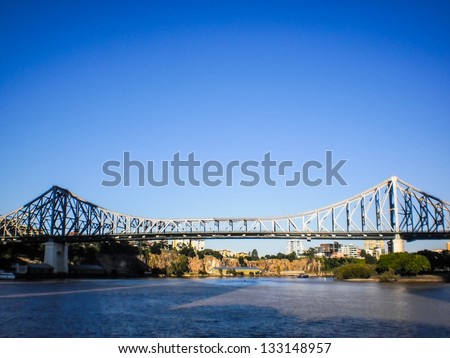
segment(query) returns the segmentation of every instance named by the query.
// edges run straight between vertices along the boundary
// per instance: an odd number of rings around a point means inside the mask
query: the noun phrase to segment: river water
[[[0,282],[0,337],[450,337],[450,284],[439,283],[411,284],[364,282],[339,282],[332,279],[264,278],[213,278],[191,279],[149,279],[78,280],[27,282]]]

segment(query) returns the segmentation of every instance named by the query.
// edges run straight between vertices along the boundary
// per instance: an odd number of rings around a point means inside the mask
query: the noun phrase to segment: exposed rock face
[[[319,274],[321,273],[321,266],[319,261],[303,258],[305,259],[301,259],[290,261],[286,259],[269,259],[265,260],[251,261],[247,262],[247,267],[257,267],[264,273],[276,273],[278,274],[284,271],[302,271],[310,273]]]
[[[299,271],[317,274],[321,274],[321,268],[320,261],[303,258],[301,259],[290,261],[286,259],[274,259],[251,261],[245,261],[248,267],[258,267],[263,273],[270,274],[279,274],[286,271]],[[194,274],[203,273],[212,273],[215,267],[225,266],[234,267],[240,266],[238,259],[232,258],[224,258],[220,260],[212,256],[207,255],[202,259],[197,258],[199,257],[189,258],[188,263],[189,272]],[[180,260],[180,256],[177,252],[169,251],[164,251],[159,255],[149,254],[148,259],[148,266],[153,269],[157,269],[163,271],[168,269],[173,262],[177,262]]]
[[[189,261],[189,268],[190,272],[197,273],[212,273],[214,268],[222,265],[221,261],[216,258],[212,256],[207,255],[202,259],[197,258],[199,257],[190,258]]]
[[[148,266],[153,269],[157,268],[156,269],[164,271],[169,269],[169,268],[173,262],[177,262],[180,256],[178,253],[171,251],[162,251],[160,255],[153,254],[149,254],[148,259]]]

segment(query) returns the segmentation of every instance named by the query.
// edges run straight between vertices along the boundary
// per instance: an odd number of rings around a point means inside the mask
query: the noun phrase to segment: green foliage
[[[251,258],[254,260],[258,260],[259,258],[258,251],[255,249],[253,249],[251,254]]]
[[[89,244],[85,243],[79,243],[81,244],[74,243],[69,245],[69,251],[68,253],[69,257],[69,261],[75,264],[98,264],[98,253],[109,253],[116,250],[118,251],[116,246],[114,242],[111,243],[96,244],[92,243]],[[125,244],[127,248],[130,245]],[[114,246],[114,249],[110,248]]]
[[[349,264],[359,264],[364,262],[363,260],[352,258],[324,258],[323,261],[323,271],[328,272],[330,272],[341,266]]]
[[[406,275],[416,275],[422,272],[430,271],[431,267],[430,263],[426,257],[421,255],[416,254],[400,253],[393,253],[386,255],[382,255],[378,261],[377,266],[377,271],[381,273],[388,271],[391,269],[397,274]]]
[[[431,269],[431,271],[450,271],[450,251],[446,250],[442,251],[442,253],[427,250],[417,252],[417,254],[426,257],[430,263]]]
[[[291,262],[294,261],[297,257],[296,253],[294,252],[289,253],[287,256],[286,254],[286,258]]]
[[[369,254],[365,254],[365,256],[360,256],[365,258],[365,263],[370,265],[374,265],[378,262],[377,261],[376,257],[373,256]]]
[[[22,262],[21,261],[20,257],[25,257],[32,260],[42,261],[44,257],[44,246],[40,244],[34,244],[12,243],[0,243],[0,268],[5,269],[10,269],[13,264]]]
[[[244,258],[243,257],[239,257],[238,260],[240,267],[247,267],[247,264]]]
[[[179,249],[179,253],[186,256],[191,258],[196,257],[196,253],[194,249],[194,248],[188,246],[184,246],[180,251]]]
[[[169,246],[167,242],[163,240],[159,241],[154,241],[150,247],[149,246],[150,253],[158,255],[160,255],[163,250],[168,250],[169,248]]]
[[[204,250],[199,252],[198,255],[199,258],[202,259],[207,255],[208,255],[212,256],[219,260],[221,260],[223,259],[223,255],[219,252],[211,249],[206,249]]]
[[[368,278],[375,273],[374,269],[370,266],[365,264],[355,263],[347,264],[343,266],[339,267],[335,269],[334,274],[337,279],[346,279],[361,278],[365,279]]]
[[[287,259],[292,262],[293,260],[297,259],[297,257],[295,253],[293,252],[289,254],[285,254],[280,252],[276,255],[265,255],[264,259],[277,259],[281,260],[283,259]]]
[[[390,270],[386,271],[380,275],[379,280],[381,282],[392,282],[396,281],[398,277],[395,273],[393,269],[388,269]]]
[[[151,245],[149,250],[151,254],[153,254],[160,255],[162,252],[161,247],[158,243],[154,243],[156,244]]]
[[[178,260],[172,262],[170,266],[167,271],[167,274],[171,276],[174,275],[178,277],[182,276],[189,271],[188,261],[188,257],[184,255],[179,255]]]
[[[317,252],[316,249],[311,247],[312,248],[310,248],[304,253],[304,257],[305,256],[309,259],[314,259],[315,256]]]

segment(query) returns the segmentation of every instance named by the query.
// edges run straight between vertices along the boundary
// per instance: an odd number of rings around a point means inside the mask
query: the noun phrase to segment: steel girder
[[[31,202],[12,212],[0,217],[0,239],[7,240],[44,241],[52,240],[69,241],[99,241],[111,239],[142,240],[181,238],[273,238],[356,239],[393,238],[396,233],[407,239],[446,238],[450,237],[450,204],[424,192],[397,178],[393,177],[351,198],[329,206],[295,215],[263,218],[211,218],[189,219],[154,219],[131,216],[108,210],[85,200],[65,189],[55,186]]]

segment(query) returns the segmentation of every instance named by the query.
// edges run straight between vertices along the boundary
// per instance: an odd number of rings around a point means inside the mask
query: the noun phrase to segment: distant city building
[[[244,258],[250,255],[246,252],[239,252],[237,253],[235,253],[234,256],[235,257],[237,258],[242,257]]]
[[[232,251],[225,249],[221,250],[219,250],[220,254],[224,257],[234,257],[235,255],[236,254]]]
[[[330,243],[320,244],[319,248],[317,249],[318,253],[319,254],[323,254],[323,256],[328,257],[330,257],[337,253],[342,245],[337,242],[333,242],[335,243]]]
[[[360,257],[358,253],[358,248],[353,245],[354,244],[350,244],[348,245],[341,245],[338,251],[340,253],[345,257],[356,258]]]
[[[194,248],[194,250],[199,251],[203,251],[205,248],[205,240],[201,240],[183,239],[180,239],[176,240],[172,240],[172,247],[177,250],[180,249],[185,246]]]
[[[378,259],[381,255],[386,253],[384,240],[365,240],[364,243],[364,248],[367,254],[371,254],[370,255],[375,257]]]
[[[298,256],[302,255],[304,252],[303,241],[301,240],[295,239],[291,239],[287,241],[287,254],[293,253],[293,252]]]

